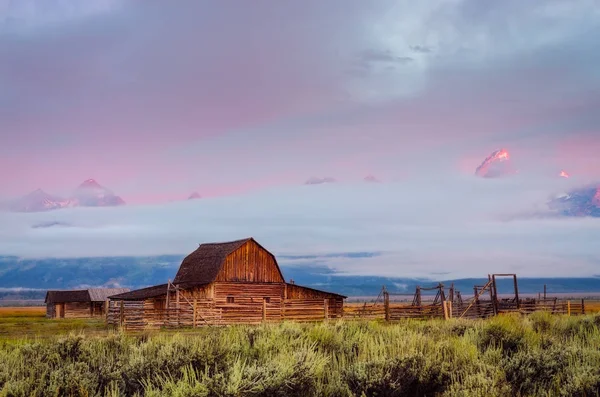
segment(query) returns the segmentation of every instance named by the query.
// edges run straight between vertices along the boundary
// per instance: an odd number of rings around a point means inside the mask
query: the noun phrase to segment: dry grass
[[[45,307],[35,306],[33,307],[0,307],[0,318],[5,317],[41,317],[45,316]]]
[[[72,332],[81,332],[85,331],[88,334],[106,334],[106,328],[103,319],[64,319],[50,320],[45,317],[45,307],[0,307],[0,342],[17,338],[49,338],[58,335],[68,334]]]
[[[600,301],[586,301],[585,304],[586,313],[600,313]]]

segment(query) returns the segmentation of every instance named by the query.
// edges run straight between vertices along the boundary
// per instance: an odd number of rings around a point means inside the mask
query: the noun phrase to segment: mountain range
[[[15,201],[8,204],[9,209],[14,212],[38,212],[75,207],[103,207],[124,205],[125,201],[110,190],[102,186],[93,179],[88,179],[79,185],[70,197],[66,198],[55,196],[47,193],[40,188]]]
[[[46,289],[69,289],[86,288],[94,286],[137,288],[164,283],[175,274],[184,256],[172,255],[136,257],[47,258],[29,259],[7,256],[0,256],[0,286],[0,301],[4,298],[23,299],[14,296],[23,290],[38,291],[38,295],[30,299],[43,299]],[[328,268],[317,264],[300,266],[287,264],[293,257],[279,256],[281,268],[286,280],[292,279],[295,283],[315,288],[328,290],[350,296],[377,296],[383,284],[391,293],[400,294],[407,299],[411,299],[417,285],[430,286],[437,284],[438,280],[395,277],[338,275]],[[519,278],[519,293],[535,294],[541,291],[546,283],[549,295],[557,293],[600,293],[600,274],[586,278]],[[448,288],[452,284],[463,293],[463,297],[472,296],[473,285],[483,285],[488,279],[468,278],[470,279],[439,280]],[[500,293],[510,293],[513,287],[512,278],[499,281],[498,289]]]
[[[548,204],[549,209],[559,216],[580,217],[600,217],[600,184],[594,184],[571,190],[566,193],[558,195],[549,199]],[[495,151],[482,162],[475,170],[475,175],[484,178],[493,178],[508,177],[519,172],[514,167],[511,161],[510,155],[506,149],[500,149]],[[558,177],[565,178],[570,178],[570,174],[563,170],[558,175]]]

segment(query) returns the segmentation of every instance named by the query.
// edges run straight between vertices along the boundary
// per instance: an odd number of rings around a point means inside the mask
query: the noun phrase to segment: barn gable
[[[273,282],[285,282],[275,258],[271,253],[261,246],[252,238],[248,238],[231,242],[203,244],[184,259],[178,271],[173,283],[177,285],[196,285],[207,284],[217,281]]]

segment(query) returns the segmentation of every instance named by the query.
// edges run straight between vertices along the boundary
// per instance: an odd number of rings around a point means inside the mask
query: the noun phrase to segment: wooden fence
[[[197,299],[189,302],[177,304],[173,303],[169,305],[169,310],[155,308],[150,305],[145,305],[143,301],[115,301],[110,304],[107,312],[106,323],[115,326],[120,326],[127,330],[137,330],[163,328],[196,327],[206,325],[248,324],[259,324],[263,322],[275,322],[284,320],[303,321],[321,321],[329,319],[341,318],[343,314],[343,303],[332,302],[327,299],[293,299],[274,302],[258,302],[240,303],[217,306],[213,300]]]
[[[174,305],[168,310],[145,306],[143,302],[133,301],[112,302],[107,312],[107,323],[116,326],[120,326],[127,330],[137,330],[163,328],[195,327],[207,325],[252,324],[290,320],[303,322],[342,318],[349,320],[357,319],[397,321],[407,319],[445,319],[456,318],[479,319],[488,318],[498,314],[516,312],[527,315],[537,311],[546,311],[553,314],[576,315],[585,314],[585,301],[563,301],[556,299],[534,300],[521,301],[518,308],[514,302],[499,304],[496,309],[493,301],[485,300],[466,302],[461,305],[446,301],[441,304],[412,305],[389,303],[354,305],[345,305],[342,312],[341,307],[330,307],[328,301],[322,299],[284,300],[280,303],[247,303],[216,307],[214,301],[197,299],[189,304]]]

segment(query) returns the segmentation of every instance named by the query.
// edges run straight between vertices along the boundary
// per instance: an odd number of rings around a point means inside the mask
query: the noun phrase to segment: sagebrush
[[[0,347],[0,395],[5,396],[428,396],[598,396],[600,392],[600,316],[566,317],[537,313],[529,317],[503,316],[484,321],[410,321],[394,324],[371,322],[333,322],[314,324],[291,323],[207,328],[176,332],[157,332],[134,335],[108,331],[102,336],[79,333],[48,338],[5,339]]]

